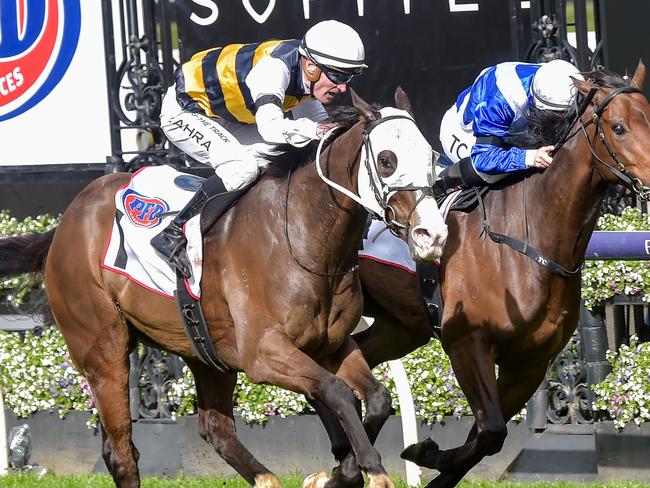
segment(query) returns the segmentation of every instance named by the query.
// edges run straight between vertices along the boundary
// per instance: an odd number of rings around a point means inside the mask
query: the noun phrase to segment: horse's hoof
[[[324,472],[320,472],[309,475],[302,483],[302,488],[323,488],[329,479],[329,475]]]
[[[254,488],[282,488],[279,479],[274,475],[270,473],[265,473],[255,477],[255,483]]]
[[[421,467],[427,467],[425,468],[435,469],[438,455],[440,450],[438,444],[430,438],[428,438],[418,443],[413,444],[404,449],[400,455],[401,458],[412,462]]]
[[[369,474],[368,476],[369,484],[369,488],[395,488],[390,478],[387,474],[383,473],[384,474],[373,475]]]

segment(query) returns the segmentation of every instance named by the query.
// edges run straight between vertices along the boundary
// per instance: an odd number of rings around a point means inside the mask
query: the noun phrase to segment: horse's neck
[[[536,214],[538,238],[543,250],[549,253],[549,257],[570,267],[582,261],[587,245],[595,227],[601,203],[608,185],[595,170],[591,152],[583,135],[578,133],[557,155],[550,168],[537,178],[528,198],[529,206],[528,215]]]
[[[327,185],[317,174],[314,162],[297,171],[291,179],[289,208],[293,210],[289,222],[289,226],[299,226],[310,231],[308,235],[304,235],[295,247],[302,247],[304,251],[311,255],[314,263],[321,263],[331,272],[337,271],[355,261],[367,213],[360,205],[338,191]],[[356,193],[357,189],[358,149],[361,143],[361,129],[356,126],[332,143],[328,149],[321,154],[320,163],[323,173],[327,178]]]

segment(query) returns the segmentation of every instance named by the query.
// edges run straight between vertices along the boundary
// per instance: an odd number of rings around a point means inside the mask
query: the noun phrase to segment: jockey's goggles
[[[348,84],[352,80],[354,76],[359,75],[363,73],[363,68],[361,67],[346,69],[341,69],[324,65],[325,64],[320,63],[315,59],[314,55],[319,55],[328,58],[332,58],[334,57],[308,48],[305,43],[304,38],[301,42],[300,46],[309,60],[315,64],[326,76],[331,81],[336,84]],[[349,62],[346,60],[340,59],[340,61]]]
[[[362,69],[358,68],[351,72],[349,71],[341,71],[316,63],[317,65],[326,76],[329,80],[336,84],[348,84],[352,80],[354,76],[362,73]]]

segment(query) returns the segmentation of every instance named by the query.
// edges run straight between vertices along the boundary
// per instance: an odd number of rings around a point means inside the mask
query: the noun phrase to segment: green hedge
[[[604,413],[613,420],[616,427],[622,428],[630,424],[639,424],[650,421],[650,342],[639,343],[637,336],[632,336],[629,346],[622,345],[617,353],[607,352],[607,358],[613,369],[610,375],[601,383],[595,386],[594,390],[596,398],[594,405],[595,409]]]
[[[87,382],[71,365],[63,339],[55,327],[46,327],[38,334],[31,332],[23,335],[0,331],[0,382],[7,407],[19,416],[27,416],[39,410],[53,411],[64,417],[69,410],[95,410]],[[612,417],[618,426],[650,420],[648,409],[650,402],[650,346],[633,342],[629,348],[621,348],[620,356],[609,352],[608,359],[613,367],[612,373],[596,389],[597,397],[595,408]],[[402,359],[410,381],[417,415],[429,422],[440,422],[447,415],[457,416],[470,415],[470,410],[453,374],[448,358],[436,340]],[[650,296],[646,285],[648,269],[647,262],[615,262],[591,261],[586,264],[583,278],[583,294],[591,305],[620,293]],[[310,408],[302,396],[273,387],[253,384],[240,374],[235,394],[236,409],[245,421],[263,423],[272,415],[283,416],[307,412]],[[175,416],[195,413],[195,390],[189,370],[185,366],[183,377],[173,384],[169,396]],[[0,236],[15,235],[37,231],[41,232],[56,225],[56,218],[44,216],[19,222],[0,211]],[[627,209],[621,217],[605,216],[599,220],[599,228],[606,230],[649,230],[648,218],[635,209]],[[0,282],[0,292],[10,303],[19,304],[28,293],[26,278]],[[393,399],[397,398],[389,368],[384,364],[373,372],[392,392]],[[395,409],[399,414],[399,404],[394,404]]]
[[[620,295],[639,296],[646,302],[650,301],[650,261],[617,261],[589,260],[585,263],[582,275],[582,295],[589,309],[605,301]],[[611,231],[650,231],[650,219],[648,214],[644,214],[637,208],[627,207],[620,216],[608,215],[601,216],[598,221],[598,230]]]
[[[8,332],[0,332],[0,379],[6,406],[17,415],[24,417],[39,411],[57,412],[62,418],[71,410],[95,412],[92,396],[86,381],[72,366],[62,337],[55,327],[46,327],[40,333],[29,332],[24,335]],[[608,352],[608,359],[614,371],[600,384],[595,387],[596,399],[594,408],[613,419],[617,428],[629,424],[650,421],[650,347],[650,343],[639,344],[634,337],[629,346],[622,346],[619,354]],[[429,423],[442,422],[445,416],[462,416],[471,414],[468,404],[457,383],[449,362],[438,341],[432,342],[402,359],[411,385],[416,414]],[[246,422],[263,423],[272,415],[284,416],[309,412],[309,407],[302,396],[275,387],[252,384],[240,373],[235,394],[236,409]],[[168,397],[175,415],[195,414],[195,389],[188,368],[183,367],[183,377],[173,383]],[[393,400],[397,398],[390,369],[383,364],[373,372],[391,391]],[[395,410],[399,414],[399,405],[394,403]]]
[[[52,411],[63,417],[71,410],[88,411],[95,413],[94,404],[87,382],[71,365],[63,338],[56,328],[52,326],[37,332],[28,332],[24,335],[10,332],[0,332],[0,377],[6,406],[18,416],[27,416],[38,411]],[[420,349],[403,360],[405,368],[410,379],[417,415],[429,422],[440,422],[447,415],[461,416],[470,414],[470,410],[452,372],[448,358],[437,341],[432,341],[429,345]],[[309,406],[301,395],[266,385],[256,385],[248,381],[244,375],[240,374],[235,392],[236,407],[242,418],[248,422],[263,423],[271,416],[277,415],[284,416],[309,412]],[[196,406],[193,380],[188,368],[184,366],[182,378],[172,384],[168,397],[175,415],[185,415],[195,413]],[[394,384],[388,366],[382,366],[375,369],[375,375],[390,388],[394,390]],[[399,414],[399,404],[394,404],[395,409]],[[393,398],[398,397],[393,390]]]

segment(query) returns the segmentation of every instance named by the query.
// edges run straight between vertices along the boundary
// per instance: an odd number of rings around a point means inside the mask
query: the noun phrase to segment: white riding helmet
[[[549,62],[542,65],[534,76],[532,86],[532,92],[535,105],[538,109],[561,111],[569,108],[577,92],[577,90],[570,77],[573,77],[580,80],[584,80],[578,69],[573,65],[566,61],[557,59]]]
[[[299,49],[300,54],[309,58],[319,64],[337,69],[359,73],[368,66],[364,63],[365,57],[365,51],[363,43],[357,32],[349,26],[336,20],[326,20],[316,24],[307,31],[300,44]]]

